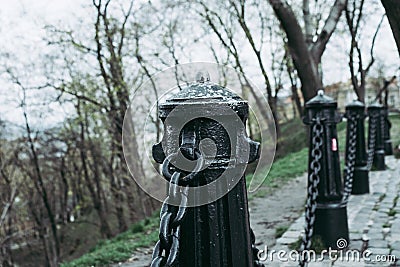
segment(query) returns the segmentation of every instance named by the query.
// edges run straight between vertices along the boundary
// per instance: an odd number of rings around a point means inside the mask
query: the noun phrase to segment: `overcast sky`
[[[78,17],[84,17],[88,15],[88,11],[81,7],[84,5],[91,5],[91,0],[16,0],[12,1],[6,0],[0,0],[1,5],[0,14],[0,48],[3,52],[8,51],[16,55],[22,63],[34,60],[35,56],[35,49],[37,49],[45,32],[43,26],[51,24],[69,26],[74,25],[74,21]],[[342,52],[348,49],[348,42],[344,39],[338,36],[332,36],[334,37],[328,46],[323,58],[324,70],[324,81],[326,85],[338,81],[346,81],[349,77],[349,73],[347,65],[348,60],[346,54]],[[386,19],[385,20],[377,38],[375,51],[377,60],[371,73],[376,75],[378,69],[383,69],[386,76],[398,75],[399,61],[400,62],[393,37]],[[10,94],[10,90],[5,86],[0,86],[0,118],[4,117],[15,120],[19,116],[14,115],[17,109],[17,103],[11,100],[16,97]],[[377,25],[384,11],[377,9],[377,15],[369,19],[369,23]],[[365,33],[365,36],[372,36],[373,33]],[[1,75],[0,74],[0,85],[5,83],[1,81]],[[257,77],[252,79],[257,83]]]

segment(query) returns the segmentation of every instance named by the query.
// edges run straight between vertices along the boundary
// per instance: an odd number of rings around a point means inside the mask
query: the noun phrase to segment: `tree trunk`
[[[332,6],[328,17],[325,22],[320,34],[317,36],[317,40],[311,44],[307,44],[307,42],[311,42],[310,37],[306,38],[302,30],[294,13],[286,0],[269,0],[270,3],[287,36],[289,50],[292,56],[293,61],[302,84],[301,88],[305,102],[315,96],[318,89],[322,88],[322,77],[318,70],[320,65],[322,55],[325,50],[326,45],[335,29],[342,12],[346,6],[347,0],[336,0]],[[309,23],[310,18],[309,17],[308,1],[304,0],[303,11],[305,15],[305,22]],[[309,25],[307,25],[306,33],[310,33]]]
[[[79,123],[80,129],[80,145],[79,149],[80,153],[80,159],[82,164],[82,168],[84,173],[84,179],[92,200],[94,209],[97,211],[100,221],[100,228],[102,236],[108,238],[112,237],[112,233],[108,223],[106,214],[100,198],[100,193],[96,191],[93,182],[90,178],[89,173],[89,169],[87,161],[88,160],[86,143],[85,134],[85,126],[81,118]],[[78,99],[77,109],[78,117],[82,118],[81,108],[80,106],[80,102]],[[101,179],[96,174],[94,179]]]
[[[298,112],[299,116],[302,116],[303,114],[302,104],[301,103],[300,98],[297,91],[297,87],[295,86],[291,86],[292,92],[292,101],[294,101],[296,107]]]
[[[272,114],[274,118],[275,124],[276,136],[277,140],[279,139],[280,135],[280,125],[278,113],[277,108],[278,110],[277,103],[277,96],[273,96],[275,97],[270,97],[268,98],[269,106],[270,104]]]
[[[55,265],[54,263],[53,265],[50,259],[49,250],[46,240],[46,231],[44,226],[43,225],[43,219],[41,215],[37,214],[37,211],[34,209],[38,207],[31,201],[33,200],[32,196],[33,192],[32,191],[31,197],[28,202],[29,210],[33,217],[38,228],[39,236],[40,239],[42,243],[44,255],[45,265],[47,267],[51,267]]]
[[[392,31],[398,50],[400,57],[400,16],[399,18],[400,10],[400,1],[398,0],[381,0],[382,3],[386,11],[386,14],[388,18]]]
[[[54,257],[57,264],[59,260],[60,250],[60,245],[58,235],[57,224],[55,216],[50,203],[50,199],[46,188],[42,174],[42,170],[39,161],[39,157],[38,157],[34,142],[32,138],[32,132],[28,120],[28,116],[25,109],[23,113],[24,116],[27,136],[28,138],[28,144],[31,154],[30,159],[36,173],[29,176],[32,180],[38,193],[41,197],[43,203],[50,223],[52,235],[54,243],[54,247],[55,253]]]
[[[306,43],[306,39],[299,24],[295,15],[287,3],[277,0],[269,0],[270,3],[287,36],[289,49],[290,52],[299,77],[302,84],[301,90],[303,94],[305,101],[307,101],[316,95],[317,90],[322,87],[322,82],[318,73],[318,69]]]
[[[115,209],[117,217],[118,223],[118,228],[119,232],[122,232],[127,230],[127,224],[126,224],[124,212],[123,207],[123,203],[124,199],[123,194],[121,188],[120,182],[115,178],[113,173],[109,173],[110,177],[110,185],[112,193],[114,198],[115,204]]]
[[[361,80],[361,85],[357,88],[356,93],[359,100],[360,101],[364,103],[365,103],[365,89],[366,91],[365,87],[366,83],[365,77],[362,82]]]

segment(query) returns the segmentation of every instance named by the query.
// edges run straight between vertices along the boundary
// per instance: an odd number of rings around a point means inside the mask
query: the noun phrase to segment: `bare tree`
[[[13,209],[15,200],[19,193],[19,185],[15,176],[16,171],[13,162],[13,152],[2,139],[4,126],[2,121],[0,119],[0,189],[1,187],[0,196],[1,205],[0,216],[0,264],[3,266],[14,266],[12,251],[11,249],[13,230],[12,225],[16,225],[16,213]]]
[[[277,106],[277,96],[280,89],[282,89],[282,83],[277,79],[272,80],[278,84],[272,84],[270,76],[273,71],[269,66],[266,54],[270,53],[274,61],[281,61],[280,56],[272,50],[268,51],[264,46],[267,38],[265,38],[266,32],[272,29],[267,27],[265,20],[266,15],[255,8],[254,2],[234,1],[215,3],[216,7],[205,1],[196,1],[197,5],[195,9],[198,15],[206,22],[207,26],[206,31],[210,30],[216,36],[222,47],[228,54],[234,67],[241,75],[243,86],[248,89],[255,101],[255,103],[260,110],[265,110],[264,105],[255,92],[251,84],[247,79],[246,62],[246,58],[241,52],[243,45],[247,45],[252,53],[251,55],[254,59],[264,83],[265,94],[273,116],[276,123],[276,129],[279,136],[279,130]],[[250,17],[256,20],[257,27],[250,27],[253,23],[248,19]],[[265,116],[266,121],[270,121],[265,111],[260,113]],[[215,58],[216,56],[215,49],[211,49]]]
[[[296,117],[296,111],[297,109],[297,114],[298,116],[302,116],[303,112],[303,106],[300,99],[298,92],[297,77],[293,64],[293,61],[290,55],[290,53],[287,44],[285,46],[285,52],[284,61],[283,61],[285,65],[287,75],[288,75],[290,81],[292,97],[293,107],[294,111],[293,112],[293,117]]]
[[[14,75],[13,77],[14,81],[21,89],[22,93],[21,106],[23,114],[25,126],[27,144],[26,151],[28,155],[30,166],[27,168],[22,166],[25,164],[17,156],[18,165],[26,174],[31,180],[37,194],[44,208],[46,215],[42,214],[40,216],[36,216],[36,222],[40,227],[41,225],[44,233],[47,226],[46,221],[49,219],[52,239],[52,246],[49,247],[49,251],[46,250],[48,254],[46,257],[50,266],[57,266],[60,259],[60,243],[56,218],[55,208],[52,204],[52,191],[46,187],[46,180],[43,174],[43,169],[40,162],[36,139],[28,118],[27,106],[28,106],[26,97],[27,89]],[[43,242],[46,242],[45,233],[42,237]],[[31,211],[36,215],[35,210],[32,206]]]
[[[90,121],[85,127],[86,148],[90,150],[95,160],[102,162],[96,171],[94,163],[92,170],[93,175],[101,171],[109,180],[111,191],[114,201],[114,205],[120,231],[127,230],[126,215],[127,210],[131,222],[148,215],[153,211],[145,204],[151,202],[137,184],[133,182],[125,162],[122,144],[123,120],[129,105],[129,94],[132,88],[138,88],[143,77],[151,77],[151,71],[148,67],[140,48],[140,39],[145,35],[147,27],[136,21],[132,14],[146,7],[152,8],[151,4],[134,5],[132,0],[125,7],[116,5],[111,1],[92,1],[96,17],[92,31],[95,38],[87,40],[75,36],[80,34],[52,27],[48,29],[53,33],[50,43],[64,49],[73,48],[76,57],[88,57],[91,62],[95,62],[95,70],[86,75],[82,75],[82,70],[70,59],[72,55],[64,54],[64,60],[72,82],[60,81],[51,82],[51,86],[62,94],[66,94],[79,100],[82,107],[80,114],[85,118],[84,110],[93,107],[93,114],[97,114],[105,128],[107,138],[104,142],[108,145],[107,152],[100,150],[94,146],[91,140],[92,127],[97,123],[95,118],[86,118]],[[131,150],[134,155],[130,155],[134,167],[131,171],[137,172],[138,175],[144,176],[142,161],[138,149],[136,130],[137,125],[131,125],[130,144],[136,148]],[[153,31],[159,24],[150,24],[149,31]],[[133,68],[137,75],[125,75],[132,72]],[[131,59],[136,59],[138,64],[133,65]],[[156,89],[153,85],[153,92],[157,93]],[[115,12],[122,17],[116,17]],[[126,203],[129,208],[123,208]],[[157,128],[159,122],[155,121]]]
[[[325,21],[324,25],[318,34],[312,35],[311,15],[309,11],[309,0],[303,0],[303,16],[305,27],[305,33],[304,33],[296,16],[291,7],[286,0],[268,0],[274,10],[277,17],[286,33],[288,41],[288,45],[293,61],[302,84],[302,91],[305,101],[311,99],[316,93],[318,89],[322,87],[322,76],[319,70],[322,56],[325,50],[327,44],[335,29],[341,15],[346,6],[347,0],[336,0],[330,9],[329,15]]]
[[[374,49],[376,38],[383,21],[384,17],[383,15],[377,27],[372,39],[372,43],[370,47],[370,60],[366,65],[364,61],[364,56],[361,49],[361,39],[363,39],[361,36],[361,24],[364,17],[365,8],[364,7],[365,0],[350,0],[345,10],[347,26],[351,37],[351,42],[349,54],[349,67],[351,76],[351,80],[354,90],[358,97],[359,101],[365,102],[366,78],[371,68],[375,61],[374,53]]]

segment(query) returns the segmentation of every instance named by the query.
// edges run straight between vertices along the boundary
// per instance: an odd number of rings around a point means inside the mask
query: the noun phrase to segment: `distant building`
[[[325,93],[333,98],[338,101],[338,106],[339,110],[344,111],[346,104],[357,98],[356,94],[354,91],[351,81],[345,82],[339,82],[325,87]],[[367,78],[366,87],[366,92],[365,101],[366,105],[367,105],[374,101],[379,91],[383,87],[383,83],[382,79],[376,78]],[[400,110],[400,88],[397,80],[396,80],[388,86],[388,105],[391,110]]]
[[[329,85],[325,87],[325,93],[329,96],[335,99],[338,103],[338,107],[341,112],[344,112],[345,106],[349,103],[354,99],[357,98],[352,85],[350,80],[346,82],[340,82]],[[278,98],[278,111],[279,121],[283,122],[291,119],[295,116],[298,116],[294,101],[291,95],[287,96]],[[383,86],[383,80],[380,78],[367,78],[366,87],[366,93],[365,102],[367,106],[375,99],[379,91]],[[391,110],[396,111],[400,111],[400,87],[399,82],[396,80],[388,86],[388,105]],[[299,88],[298,93],[303,103],[302,95]]]

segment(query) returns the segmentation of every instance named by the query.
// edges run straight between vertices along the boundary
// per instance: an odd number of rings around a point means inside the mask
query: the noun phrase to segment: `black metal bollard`
[[[374,166],[376,170],[386,170],[385,161],[384,138],[384,110],[382,105],[377,102],[375,102],[368,106],[369,126],[369,143],[374,143],[373,161],[372,165]],[[375,141],[370,139],[374,137]],[[371,136],[372,132],[376,133]]]
[[[354,166],[352,186],[351,194],[364,194],[369,193],[369,176],[368,178],[369,171],[367,167],[366,140],[365,142],[364,118],[366,117],[365,112],[365,106],[361,101],[355,100],[346,106],[346,111],[345,116],[348,120],[347,125],[346,152],[346,161],[349,161],[348,157],[351,156],[351,151],[349,151],[351,141],[354,128],[351,127],[355,127],[355,145],[354,162]]]
[[[251,267],[264,266],[258,262],[254,235],[250,229],[246,185],[243,173],[245,166],[259,157],[259,143],[252,141],[246,136],[245,123],[248,116],[248,103],[224,88],[202,80],[185,88],[159,105],[160,117],[164,124],[164,132],[163,141],[153,146],[153,156],[156,162],[163,163],[163,173],[165,178],[171,179],[168,199],[172,197],[171,188],[175,183],[194,190],[187,190],[181,199],[186,199],[188,207],[184,208],[181,201],[178,207],[164,203],[161,213],[160,232],[160,240],[157,244],[153,256],[152,266],[235,267]],[[196,200],[212,198],[226,189],[223,197],[211,202],[199,206],[195,205]],[[179,163],[186,160],[196,162],[187,170],[183,170]],[[228,179],[220,184],[212,185],[225,173]],[[194,189],[208,185],[206,190],[199,192]],[[228,132],[231,124],[235,132]],[[180,152],[184,157],[177,157]],[[202,169],[197,167],[202,164]]]
[[[385,155],[393,155],[392,141],[391,140],[390,133],[391,123],[389,119],[389,110],[387,106],[385,106],[383,110],[384,116],[384,145]]]
[[[308,199],[306,209],[306,222],[307,222],[305,238],[309,240],[303,240],[303,244],[309,243],[313,234],[320,236],[326,247],[337,248],[337,240],[342,239],[349,240],[347,216],[347,206],[345,201],[343,201],[343,188],[340,170],[339,154],[336,124],[342,120],[337,111],[337,102],[331,98],[324,95],[321,89],[317,96],[306,103],[304,123],[310,126],[309,136],[310,140],[309,161]],[[314,230],[309,231],[312,225],[315,218]],[[305,244],[305,249],[309,249],[309,245]],[[313,199],[315,199],[315,205],[313,208]],[[315,208],[315,214],[312,212]]]

